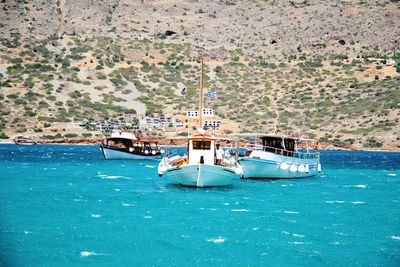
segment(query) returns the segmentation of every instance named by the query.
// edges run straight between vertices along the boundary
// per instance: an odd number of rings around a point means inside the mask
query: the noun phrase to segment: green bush
[[[57,138],[62,138],[62,135],[59,133],[55,134],[57,135],[45,135],[41,136],[41,139],[53,140]]]
[[[18,95],[16,94],[11,94],[7,95],[7,98],[12,99],[17,99],[18,97]]]
[[[69,134],[65,134],[64,137],[67,138],[74,138],[78,137],[78,135],[73,133],[67,133]]]
[[[7,139],[10,137],[5,134],[6,133],[0,132],[0,133],[0,139]]]
[[[363,145],[363,147],[372,148],[377,148],[382,147],[383,144],[384,143],[378,140],[373,137],[371,137],[366,140],[366,141]]]
[[[177,135],[180,136],[184,136],[184,137],[188,136],[188,133],[186,132],[181,132]]]

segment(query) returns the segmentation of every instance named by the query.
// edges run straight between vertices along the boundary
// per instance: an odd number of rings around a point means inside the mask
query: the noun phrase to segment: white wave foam
[[[391,173],[390,173],[386,175],[391,176],[393,177],[398,175],[397,174]]]
[[[356,205],[359,204],[365,204],[365,202],[361,201],[352,201],[351,203]]]
[[[281,233],[283,234],[290,235],[290,233],[286,231],[282,231]]]
[[[352,188],[365,188],[368,186],[363,184],[359,184],[357,185],[347,185],[343,187]]]
[[[116,176],[111,175],[107,175],[101,174],[97,176],[101,177],[103,179],[133,179],[128,177],[115,175]]]
[[[256,231],[260,229],[260,227],[254,227],[250,230],[255,231]]]
[[[249,210],[247,209],[231,209],[232,212],[249,212]]]
[[[352,187],[359,188],[366,188],[367,186],[368,185],[358,184],[360,185],[355,185]]]
[[[297,234],[295,234],[295,233],[291,235],[294,237],[298,237],[302,238],[306,236],[305,235]]]
[[[342,232],[334,232],[334,234],[342,236],[348,236],[348,235]]]
[[[122,202],[122,206],[126,207],[135,206],[135,204],[123,203]]]
[[[94,256],[99,255],[103,255],[100,253],[93,252],[87,251],[82,251],[81,253],[80,251],[80,256],[83,257]]]
[[[156,166],[152,165],[145,165],[146,168],[156,168]]]
[[[288,211],[284,210],[283,212],[287,214],[299,214],[299,212],[293,211]]]
[[[389,238],[396,240],[400,240],[400,236],[396,236],[394,235]]]
[[[231,204],[229,202],[227,203],[223,203],[223,205],[227,206]]]
[[[288,242],[289,244],[300,245],[304,244],[304,242]]]
[[[113,189],[114,191],[119,192],[121,190],[119,189],[115,188],[117,189]]]
[[[142,216],[146,219],[152,219],[153,217],[149,215]]]
[[[226,241],[227,240],[223,237],[215,237],[217,238],[213,238],[207,239],[208,242],[217,243],[222,243]]]
[[[91,214],[91,217],[95,218],[99,218],[102,216],[99,214]]]
[[[335,245],[339,245],[340,243],[336,241],[332,242],[330,242],[330,244]]]
[[[345,203],[345,201],[339,200],[331,200],[329,201],[325,201],[326,203],[331,204],[336,203],[340,204]]]

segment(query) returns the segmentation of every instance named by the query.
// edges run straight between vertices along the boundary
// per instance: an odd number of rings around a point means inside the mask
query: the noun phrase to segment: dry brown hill
[[[172,1],[168,0],[146,1],[111,0],[105,1],[31,0],[2,1],[0,5],[2,14],[0,18],[0,75],[1,80],[0,103],[2,115],[0,131],[10,135],[16,132],[22,133],[49,127],[53,124],[117,116],[132,113],[179,115],[186,109],[195,107],[193,92],[182,98],[176,90],[176,82],[195,84],[198,78],[198,58],[205,55],[207,63],[207,81],[218,89],[219,100],[208,100],[208,105],[218,111],[219,118],[234,122],[233,131],[293,132],[300,128],[303,132],[337,143],[356,143],[366,146],[397,146],[399,142],[399,67],[400,1],[258,1]],[[394,58],[398,63],[388,66],[384,65],[387,58]]]

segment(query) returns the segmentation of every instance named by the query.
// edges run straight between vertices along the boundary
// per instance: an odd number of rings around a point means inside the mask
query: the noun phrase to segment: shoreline
[[[49,145],[66,145],[89,146],[93,146],[100,145],[103,139],[89,139],[81,138],[79,139],[64,139],[42,140],[37,140],[35,144],[15,144],[15,142],[10,139],[0,141],[0,145],[42,145],[40,144]],[[400,153],[400,147],[393,147],[393,149],[379,149],[381,148],[373,149],[368,149],[359,147],[343,146],[338,146],[331,143],[327,143],[323,142],[325,143],[321,143],[319,150],[326,151],[354,151],[377,152],[387,152]],[[151,142],[157,142],[161,146],[182,147],[186,147],[186,143],[184,139],[177,142],[175,141],[157,138],[147,138]],[[240,141],[239,148],[245,148],[245,142]]]

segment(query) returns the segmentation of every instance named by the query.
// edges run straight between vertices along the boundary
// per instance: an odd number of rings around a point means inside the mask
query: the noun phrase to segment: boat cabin
[[[194,135],[188,139],[188,164],[191,165],[200,164],[215,165],[215,151],[216,147],[215,145],[216,139],[210,136],[199,134]]]
[[[264,151],[271,152],[276,154],[280,154],[286,156],[293,156],[295,151],[296,145],[296,139],[292,138],[283,137],[275,136],[263,136],[261,138],[263,149]]]

